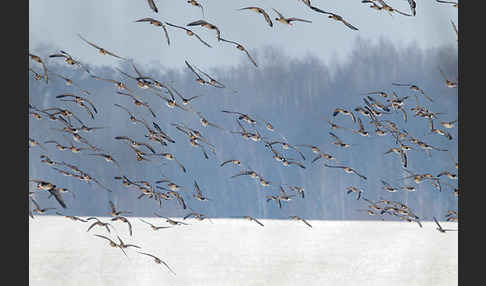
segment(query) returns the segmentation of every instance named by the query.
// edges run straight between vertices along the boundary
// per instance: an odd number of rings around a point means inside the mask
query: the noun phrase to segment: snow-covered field
[[[458,285],[458,232],[439,233],[432,222],[423,222],[423,229],[415,223],[399,222],[355,221],[309,221],[313,229],[300,222],[289,220],[260,220],[265,226],[241,219],[185,220],[191,225],[174,227],[155,231],[134,217],[128,217],[133,226],[133,236],[129,237],[127,225],[121,222],[111,222],[115,227],[115,233],[109,234],[105,229],[96,227],[86,232],[91,223],[75,222],[59,216],[37,216],[29,221],[29,285],[131,285],[353,285]],[[163,265],[155,264],[152,258],[139,254],[132,248],[126,249],[129,259],[117,248],[111,248],[107,241],[93,235],[100,234],[116,239],[117,232],[123,241],[141,246],[141,251],[151,253],[167,262],[177,275],[171,274]],[[163,218],[143,218],[157,226],[168,225]],[[457,229],[457,223],[442,222],[442,227]],[[105,222],[109,218],[100,218]]]

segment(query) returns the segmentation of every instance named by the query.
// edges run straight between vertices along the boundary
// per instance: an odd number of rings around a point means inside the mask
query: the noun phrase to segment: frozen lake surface
[[[423,229],[415,223],[370,221],[309,221],[313,229],[300,222],[289,220],[260,220],[265,226],[241,219],[184,220],[190,225],[174,227],[155,231],[134,217],[128,217],[133,226],[133,237],[129,235],[127,225],[119,221],[111,222],[116,228],[110,235],[105,229],[96,227],[86,232],[91,223],[75,222],[59,216],[37,216],[29,221],[29,285],[131,285],[347,285],[458,285],[458,232],[439,233],[434,222],[423,222]],[[162,265],[155,264],[152,258],[137,253],[133,247],[126,250],[128,258],[117,248],[109,248],[108,241],[93,235],[100,234],[115,239],[117,233],[124,242],[141,246],[140,251],[151,253],[167,262],[177,275],[172,274]],[[168,225],[163,218],[143,218],[157,226]],[[441,222],[442,227],[456,229],[457,223]],[[109,218],[100,218],[105,222]]]

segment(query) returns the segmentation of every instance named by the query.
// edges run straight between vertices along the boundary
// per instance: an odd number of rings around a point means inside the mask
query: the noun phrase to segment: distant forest
[[[68,207],[64,209],[47,193],[37,192],[34,197],[42,207],[55,207],[66,215],[101,216],[110,211],[108,201],[112,200],[120,210],[131,211],[133,216],[153,216],[154,212],[164,216],[179,217],[193,211],[212,217],[231,217],[248,215],[259,218],[286,218],[294,214],[309,219],[342,220],[380,219],[366,215],[367,202],[345,192],[347,187],[354,186],[363,190],[362,196],[372,200],[385,199],[405,202],[422,220],[430,220],[432,216],[443,217],[449,209],[457,209],[457,197],[452,194],[458,182],[444,176],[440,177],[442,188],[440,192],[428,181],[415,185],[402,166],[399,154],[384,152],[398,145],[391,135],[377,136],[367,117],[353,111],[362,121],[370,136],[364,137],[351,132],[360,128],[350,117],[340,114],[333,117],[333,110],[338,107],[352,110],[363,105],[366,93],[376,91],[394,92],[400,97],[406,96],[407,122],[400,112],[393,111],[379,118],[395,122],[398,127],[430,145],[448,150],[447,152],[431,150],[431,156],[412,142],[407,142],[414,150],[407,151],[409,172],[418,174],[429,173],[435,176],[445,170],[456,173],[458,138],[457,126],[448,130],[453,140],[430,132],[429,120],[415,116],[410,109],[419,104],[438,114],[433,127],[442,128],[438,122],[456,120],[458,115],[458,90],[446,87],[439,67],[450,80],[457,80],[457,47],[453,45],[424,50],[415,47],[397,48],[385,39],[372,44],[358,38],[354,45],[354,50],[346,61],[327,65],[312,55],[300,60],[290,58],[276,47],[269,46],[264,49],[250,51],[260,66],[255,67],[245,58],[235,67],[203,70],[223,84],[225,88],[202,86],[195,81],[195,75],[188,68],[180,70],[134,64],[140,72],[172,87],[185,97],[203,95],[191,101],[191,106],[209,121],[226,130],[202,126],[198,115],[194,112],[168,108],[165,102],[150,89],[139,89],[134,81],[119,73],[115,67],[131,75],[136,75],[129,62],[120,62],[119,66],[101,67],[87,66],[92,75],[126,82],[133,94],[149,104],[157,117],[152,116],[146,108],[134,106],[132,98],[117,94],[118,89],[112,83],[92,78],[83,69],[67,65],[62,60],[47,57],[59,50],[55,47],[46,47],[38,53],[46,60],[47,69],[70,79],[91,94],[85,96],[75,85],[67,86],[61,78],[49,73],[49,84],[29,76],[29,103],[40,109],[55,107],[71,109],[88,127],[105,127],[82,135],[93,145],[114,157],[121,164],[119,168],[100,157],[87,155],[98,152],[84,150],[79,153],[57,150],[54,144],[43,144],[48,153],[36,146],[29,149],[29,178],[50,181],[75,193],[62,193]],[[285,150],[278,144],[271,146],[285,157],[300,160],[306,169],[294,165],[284,166],[273,158],[273,154],[263,143],[245,139],[229,131],[240,131],[235,114],[222,113],[223,110],[242,112],[254,117],[258,122],[269,121],[276,129],[272,132],[259,123],[255,129],[269,142],[285,140],[291,144],[306,144],[318,146],[321,151],[337,157],[335,161],[321,159],[311,163],[316,156],[310,148],[298,147],[307,160],[291,149]],[[183,210],[175,199],[162,201],[162,205],[146,196],[139,199],[140,190],[123,186],[121,181],[113,178],[124,175],[133,181],[147,180],[155,189],[155,182],[166,177],[185,188],[180,192],[189,209]],[[72,136],[59,130],[65,126],[46,118],[37,120],[29,116],[29,137],[42,142],[53,140],[65,145],[84,146],[72,140]],[[174,162],[157,156],[146,157],[151,161],[137,161],[135,154],[125,141],[115,140],[115,136],[127,136],[137,141],[149,143],[158,153],[172,153],[188,172],[183,173]],[[41,161],[42,153],[57,162],[64,162],[78,166],[112,191],[108,192],[94,183],[89,184],[61,174]],[[128,113],[113,104],[122,105],[152,126],[153,121],[176,142],[163,146],[148,140],[143,125],[130,123]],[[205,159],[201,149],[190,145],[188,136],[175,128],[171,123],[180,123],[200,131],[215,148],[215,154],[206,149],[209,159]],[[93,119],[78,105],[55,98],[62,93],[88,97],[98,110]],[[293,197],[291,201],[282,201],[282,209],[273,201],[267,201],[266,196],[278,196],[280,184]],[[249,176],[229,177],[251,168],[272,184],[265,187]],[[417,192],[398,191],[393,194],[385,191],[381,179],[393,186],[417,185]],[[366,176],[366,180],[337,168],[325,168],[324,163],[351,167]],[[423,89],[433,102],[406,87],[393,86],[392,83],[412,83]],[[199,201],[194,198],[194,181],[211,201]],[[330,132],[352,146],[345,149],[334,145]],[[305,187],[305,199],[288,189],[287,184]],[[241,167],[230,164],[220,167],[220,163],[231,159],[241,160]],[[332,130],[327,120],[349,129]],[[256,131],[245,122],[240,122],[249,133]],[[35,71],[42,72],[39,65],[31,61],[30,65]],[[387,102],[382,96],[370,95],[380,102]],[[29,183],[30,191],[36,184]],[[169,96],[160,89],[160,95]]]

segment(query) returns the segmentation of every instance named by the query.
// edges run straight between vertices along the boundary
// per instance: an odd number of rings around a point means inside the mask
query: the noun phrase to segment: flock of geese
[[[140,72],[131,61],[132,72],[116,69],[127,81],[110,78],[103,78],[92,73],[86,65],[65,51],[61,50],[48,56],[51,61],[61,57],[67,65],[82,69],[94,80],[99,80],[114,84],[117,95],[130,99],[135,109],[145,110],[151,119],[151,124],[127,106],[114,103],[114,108],[126,113],[129,122],[145,131],[146,142],[122,135],[114,137],[116,141],[127,145],[128,157],[132,152],[136,161],[152,161],[158,158],[167,160],[185,174],[187,170],[176,154],[159,151],[152,144],[163,147],[176,143],[174,139],[154,121],[158,110],[133,93],[136,88],[148,91],[162,100],[171,112],[176,109],[198,117],[203,129],[210,127],[226,133],[235,134],[261,145],[278,162],[287,167],[293,165],[302,169],[307,169],[305,148],[313,153],[312,164],[322,159],[326,168],[341,169],[346,173],[367,181],[365,171],[337,163],[337,157],[312,144],[290,144],[281,134],[279,139],[272,138],[272,134],[279,134],[270,122],[258,116],[232,110],[222,110],[228,117],[228,122],[235,122],[237,130],[230,131],[209,120],[191,104],[202,95],[186,98],[169,83],[159,82],[151,76]],[[364,94],[361,105],[354,108],[336,107],[331,115],[334,121],[328,120],[331,129],[328,133],[337,148],[352,148],[353,144],[346,143],[336,134],[339,130],[370,138],[374,133],[379,137],[391,136],[397,144],[383,154],[396,154],[403,168],[409,175],[403,179],[412,179],[415,184],[394,186],[382,179],[383,190],[392,193],[400,191],[414,192],[422,182],[428,182],[440,192],[443,185],[452,186],[455,197],[459,195],[458,187],[442,180],[458,180],[458,175],[447,170],[435,175],[429,173],[416,174],[407,169],[408,163],[407,151],[423,149],[430,157],[433,152],[451,152],[446,149],[431,145],[412,135],[400,125],[407,122],[408,112],[424,119],[424,126],[432,133],[443,136],[448,142],[454,139],[447,130],[455,128],[457,120],[443,121],[438,120],[439,112],[434,112],[419,104],[421,100],[434,101],[424,90],[412,83],[392,83],[393,86],[408,88],[412,94],[400,97],[393,91],[371,91]],[[91,93],[65,76],[48,69],[45,60],[40,56],[29,53],[30,58],[34,64],[29,69],[36,81],[49,84],[52,76],[62,79],[67,86],[74,87],[82,96],[69,93],[57,95],[59,102],[72,104],[73,108],[55,106],[41,109],[29,103],[29,114],[36,120],[47,120],[56,125],[53,129],[61,133],[67,144],[63,144],[58,140],[41,141],[29,137],[30,148],[38,147],[44,152],[40,157],[42,163],[64,176],[80,180],[110,192],[114,192],[99,180],[106,178],[95,178],[82,168],[67,162],[50,160],[47,145],[52,143],[58,151],[70,151],[104,159],[108,163],[120,168],[119,162],[104,149],[91,143],[87,136],[100,131],[104,127],[91,126],[81,119],[80,112],[94,121],[100,111],[89,97]],[[155,187],[147,181],[130,179],[127,175],[121,174],[113,178],[127,188],[138,192],[138,199],[145,198],[152,200],[162,208],[162,201],[175,200],[183,210],[189,209],[183,220],[192,217],[200,221],[210,218],[204,214],[196,212],[189,206],[186,193],[192,194],[190,198],[206,203],[215,199],[205,195],[205,185],[202,189],[194,179],[192,190],[174,182],[166,176],[155,182]],[[66,215],[58,211],[54,213],[77,222],[88,223],[87,232],[94,228],[106,230],[107,235],[94,234],[99,238],[108,241],[109,247],[118,248],[128,257],[126,249],[131,248],[141,249],[139,245],[125,243],[119,236],[112,237],[113,223],[119,222],[127,225],[129,236],[133,236],[132,223],[125,215],[131,211],[119,210],[111,200],[107,204],[110,218],[105,221],[95,217],[82,218]],[[274,202],[281,210],[283,201],[287,203],[295,199],[305,199],[304,187],[270,181],[262,174],[235,157],[219,163],[220,167],[232,166],[243,169],[229,178],[250,177],[263,187],[278,186],[279,194],[267,195],[266,202]],[[356,200],[364,201],[367,208],[357,210],[366,212],[369,216],[393,217],[422,226],[419,216],[403,202],[386,200],[381,198],[374,200],[364,196],[365,191],[355,186],[349,186],[343,192],[356,195]],[[169,37],[169,27],[185,31],[188,36],[195,36],[204,46],[213,47],[188,27],[202,27],[216,32],[217,41],[232,44],[245,53],[254,66],[259,67],[245,47],[234,41],[223,39],[221,30],[215,25],[203,20],[191,21],[185,27],[148,17],[134,21],[138,23],[146,22],[162,29],[168,45],[172,44]],[[54,198],[63,210],[68,208],[63,195],[70,193],[75,200],[75,192],[43,179],[34,178],[35,189],[28,193],[34,208],[29,209],[29,217],[57,209],[53,207],[41,207],[34,197],[40,192],[49,193],[49,198]],[[181,123],[172,123],[173,130],[185,135],[191,146],[200,149],[205,159],[215,152],[216,146],[199,130]],[[186,60],[185,65],[194,75],[195,81],[201,85],[217,88],[228,88],[225,84]],[[408,16],[416,16],[416,2],[409,0],[410,13],[397,10],[381,0],[363,0],[362,3],[369,3],[371,8]],[[341,16],[311,5],[310,0],[300,0],[309,8],[343,24],[351,30],[359,30]],[[155,231],[189,224],[153,213],[159,217],[164,218],[167,225],[155,225],[143,219],[138,220]],[[123,61],[128,60],[78,35],[81,41],[95,49],[102,55],[108,55]],[[295,22],[312,23],[312,21],[294,17],[287,18],[275,9],[271,9],[279,16],[273,19],[283,24],[291,25]],[[238,11],[253,11],[262,15],[269,26],[274,26],[270,15],[261,7],[242,7]],[[150,257],[158,264],[162,264],[175,276],[175,271],[164,261],[151,253],[136,251],[141,255]],[[457,88],[458,84],[438,68],[447,88]],[[395,122],[384,118],[394,113],[401,114],[403,123]],[[446,214],[447,221],[457,222],[457,211],[451,210]],[[289,215],[289,219],[300,221],[312,229],[310,222],[298,216]],[[204,19],[204,7],[196,0],[188,0],[188,4],[200,8]],[[264,227],[263,223],[253,217],[246,215],[240,217]],[[342,122],[347,120],[359,126],[355,129],[343,126],[338,119]],[[154,0],[148,0],[148,6],[155,13],[159,12]],[[458,229],[443,229],[437,219],[433,218],[441,233]],[[438,4],[451,4],[458,9],[458,3],[437,0]],[[294,152],[295,158],[288,157],[287,152]],[[459,165],[452,156],[455,170]],[[135,88],[129,87],[129,82],[136,83]],[[415,105],[406,104],[415,99]],[[366,124],[375,128],[373,133]],[[452,21],[456,34],[458,29]]]

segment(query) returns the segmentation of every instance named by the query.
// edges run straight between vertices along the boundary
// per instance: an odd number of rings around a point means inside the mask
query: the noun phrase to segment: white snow
[[[439,233],[434,222],[423,222],[423,229],[415,223],[399,222],[363,221],[309,221],[313,229],[300,222],[291,220],[260,220],[265,226],[241,219],[185,220],[189,225],[154,231],[136,218],[128,217],[133,226],[133,237],[129,237],[127,224],[114,221],[115,233],[109,234],[106,229],[95,227],[86,233],[90,223],[75,222],[59,216],[37,216],[29,221],[29,285],[114,285],[118,286],[129,285],[318,285],[395,285],[458,285],[458,232]],[[116,239],[117,232],[124,242],[136,244],[142,247],[141,251],[151,253],[167,262],[177,275],[173,275],[162,265],[155,264],[152,258],[136,253],[134,248],[126,249],[129,259],[117,248],[110,248],[107,241],[93,235],[100,234]],[[143,218],[157,226],[168,225],[163,218]],[[441,222],[442,227],[456,229],[457,223]],[[110,218],[100,218],[104,222]]]

